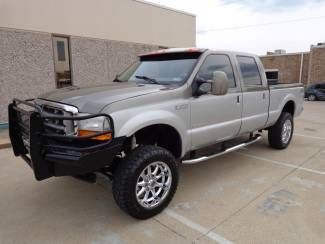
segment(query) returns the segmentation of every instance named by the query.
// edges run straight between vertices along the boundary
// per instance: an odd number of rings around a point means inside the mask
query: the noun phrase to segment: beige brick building
[[[325,45],[319,45],[321,46],[316,46],[311,49],[310,56],[309,68],[308,79],[309,83],[313,83],[321,81],[325,81]]]
[[[24,99],[34,97],[49,90],[70,85],[92,85],[112,81],[116,75],[133,62],[138,54],[167,47],[196,46],[196,17],[192,14],[149,3],[141,0],[54,0],[0,0],[0,124],[7,122],[7,104],[15,97]]]
[[[306,85],[315,83],[320,82],[325,82],[325,44],[319,44],[315,46],[311,46],[310,52],[294,53],[281,53],[281,50],[271,53],[261,57],[261,59],[265,68],[273,71],[278,72],[278,78],[280,82],[289,83],[300,82]]]

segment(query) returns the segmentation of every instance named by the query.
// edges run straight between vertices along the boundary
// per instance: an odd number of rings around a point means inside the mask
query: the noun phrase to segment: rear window
[[[261,86],[262,84],[262,82],[259,70],[256,62],[254,58],[253,57],[239,56],[237,58],[242,76],[243,80],[245,86]]]

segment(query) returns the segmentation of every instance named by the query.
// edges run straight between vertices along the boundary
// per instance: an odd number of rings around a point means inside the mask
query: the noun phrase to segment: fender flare
[[[296,100],[293,94],[287,94],[285,98],[283,100],[279,107],[279,111],[276,121],[278,120],[281,115],[282,112],[284,108],[288,102],[293,102],[294,106],[294,115],[296,112],[296,103],[295,99]]]
[[[181,118],[174,114],[168,111],[164,110],[156,110],[154,111],[146,111],[136,115],[132,117],[123,124],[115,133],[117,137],[121,136],[125,136],[129,137],[133,135],[138,131],[152,125],[166,125],[171,127],[175,129],[179,135],[181,139],[182,149],[182,157],[189,145],[190,139],[186,130],[187,126]]]

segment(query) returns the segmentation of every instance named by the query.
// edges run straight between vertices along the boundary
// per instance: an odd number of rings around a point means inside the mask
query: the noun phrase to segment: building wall
[[[323,46],[316,47],[318,46],[311,48],[311,53],[310,51],[311,58],[309,64],[310,67],[309,72],[309,76],[308,80],[309,84],[321,82],[325,82],[325,47]]]
[[[308,83],[309,70],[310,58],[310,53],[304,53],[303,60],[303,66],[302,79],[302,83],[305,85],[309,84]]]
[[[25,99],[33,97],[39,94],[55,88],[55,84],[52,43],[50,34],[42,33],[36,33],[5,29],[0,29],[0,112],[0,123],[7,121],[7,107],[9,102],[15,97]]]
[[[279,78],[280,82],[288,83],[292,83],[299,82],[300,78],[301,59],[302,57],[301,52],[296,54],[282,55],[275,55],[261,56],[261,60],[263,64],[266,69],[279,69]],[[307,82],[308,72],[309,58],[309,54],[304,52],[303,63],[302,77],[302,81],[305,85]]]
[[[158,45],[171,47],[186,46],[195,46],[196,42],[196,19],[194,15],[179,11],[177,11],[137,0],[54,0],[0,0],[0,26],[4,27],[69,35],[131,42]]]
[[[34,32],[0,28],[0,123],[7,122],[7,107],[9,102],[15,97],[23,99],[36,97],[40,94],[50,90],[55,89],[55,78],[53,58],[52,39],[52,35],[48,33]],[[159,49],[159,46],[97,39],[71,36],[70,38],[72,73],[73,85],[93,85],[112,81],[117,74],[136,60],[138,54]]]
[[[70,37],[71,45],[71,52],[72,74],[73,84],[78,86],[98,84],[106,82],[111,82],[115,77],[118,74],[134,62],[139,54],[159,49],[159,46],[124,42],[77,37]]]
[[[281,82],[290,83],[299,81],[301,60],[301,53],[297,53],[293,54],[274,54],[263,56],[261,56],[262,63],[266,69],[279,69],[279,79]],[[312,46],[310,52],[305,52],[303,55],[302,82],[305,85],[307,85],[321,82],[325,82],[325,45],[321,45],[319,46]]]

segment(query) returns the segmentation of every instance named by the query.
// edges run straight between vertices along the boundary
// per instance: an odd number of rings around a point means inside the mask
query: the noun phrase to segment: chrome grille
[[[30,150],[30,114],[28,111],[24,111],[22,110],[17,113],[18,117],[17,115],[18,124],[20,128],[20,132],[22,139],[23,142],[28,151]]]
[[[69,136],[78,134],[77,133],[77,123],[76,121],[68,120],[56,119],[46,118],[43,123],[45,128],[45,131],[48,133],[62,135],[69,135]],[[58,104],[51,102],[46,102],[41,105],[43,114],[49,116],[62,116],[69,117],[73,116],[77,114],[77,109],[74,107],[66,105]]]

